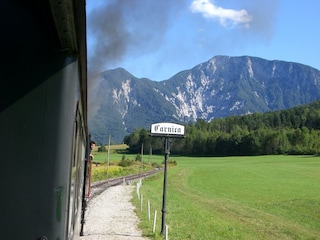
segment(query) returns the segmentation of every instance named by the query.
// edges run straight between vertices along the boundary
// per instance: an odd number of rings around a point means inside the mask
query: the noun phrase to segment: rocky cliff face
[[[244,56],[240,57],[216,56],[208,61],[200,64],[189,70],[182,71],[165,81],[157,82],[147,79],[139,79],[122,69],[109,70],[101,73],[95,89],[89,93],[89,98],[94,104],[90,106],[93,110],[89,116],[89,127],[94,139],[102,143],[106,143],[109,134],[116,144],[121,142],[124,136],[137,128],[149,128],[152,123],[169,121],[180,123],[194,121],[201,118],[207,121],[232,115],[240,115],[284,109],[312,102],[320,98],[320,71],[305,65],[290,62],[276,61],[270,61],[255,57]]]

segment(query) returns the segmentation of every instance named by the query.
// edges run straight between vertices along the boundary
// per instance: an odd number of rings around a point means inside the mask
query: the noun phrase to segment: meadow
[[[168,168],[166,223],[169,229],[169,240],[180,240],[192,239],[196,240],[229,239],[320,239],[320,157],[310,156],[297,156],[269,155],[267,156],[237,157],[180,157],[170,156],[170,160],[177,161],[177,166]],[[140,211],[140,201],[135,194],[133,200],[137,213],[141,220],[140,227],[145,235],[152,239],[163,239],[163,236],[159,234],[161,230],[161,218],[163,183],[163,173],[142,181],[140,191],[143,198],[142,211]],[[155,234],[152,232],[153,224],[153,216],[155,209],[157,213],[157,222]],[[151,220],[148,219],[147,203],[149,199],[151,207]],[[159,156],[155,161],[163,161],[163,157]]]
[[[152,170],[156,167],[160,166],[163,161],[163,156],[152,155],[140,156],[140,154],[126,154],[125,151],[128,145],[122,144],[118,145],[110,145],[110,153],[108,157],[108,152],[99,152],[97,147],[93,152],[94,158],[92,166],[92,182],[103,180],[108,178],[112,178],[134,174]],[[107,163],[109,157],[109,165]],[[136,159],[139,157],[139,160]]]

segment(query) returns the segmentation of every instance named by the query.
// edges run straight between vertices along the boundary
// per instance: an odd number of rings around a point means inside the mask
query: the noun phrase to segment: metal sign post
[[[166,203],[167,181],[167,174],[168,160],[170,153],[170,142],[169,137],[184,137],[185,133],[183,125],[176,124],[172,123],[156,123],[151,125],[151,136],[162,137],[164,137],[164,150],[165,154],[164,167],[164,174],[163,189],[162,210],[162,217],[161,234],[165,236],[166,230],[165,218],[166,216]]]
[[[163,190],[162,208],[162,217],[161,234],[164,235],[165,233],[165,225],[166,207],[166,203],[167,177],[167,170],[168,160],[170,152],[170,144],[169,137],[165,137],[164,146],[165,155],[164,168],[164,173]]]

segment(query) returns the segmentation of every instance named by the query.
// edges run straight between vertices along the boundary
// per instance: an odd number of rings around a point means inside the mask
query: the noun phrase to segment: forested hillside
[[[200,118],[197,122],[186,125],[186,137],[182,139],[172,139],[171,150],[172,154],[207,156],[253,155],[276,154],[318,154],[320,151],[320,100],[313,103],[289,109],[261,114],[257,113],[251,115],[241,116],[232,116],[220,119],[213,120],[209,123]],[[137,129],[135,132],[125,137],[124,142],[130,146],[130,152],[140,153],[143,144],[145,154],[149,154],[150,148],[154,152],[163,152],[163,140],[149,137],[149,130],[143,129]]]

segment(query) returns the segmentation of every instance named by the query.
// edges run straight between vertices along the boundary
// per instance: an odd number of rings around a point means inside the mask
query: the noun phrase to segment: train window
[[[77,109],[73,129],[73,145],[71,165],[70,189],[69,206],[68,227],[68,231],[69,239],[73,234],[75,225],[75,221],[79,218],[77,218],[79,206],[81,189],[82,167],[85,156],[86,145],[85,144],[85,137],[84,130],[82,126],[82,121],[81,114],[78,107]]]

